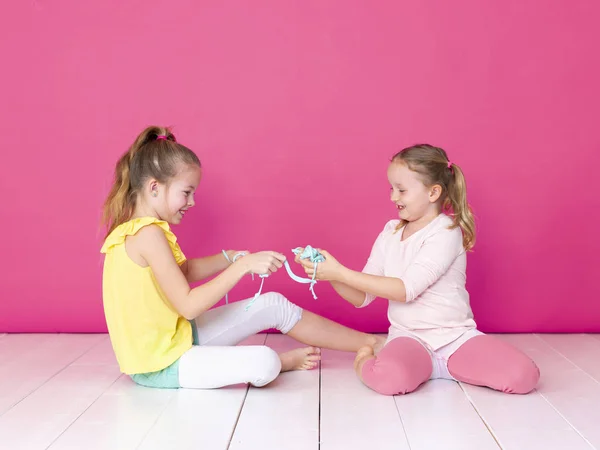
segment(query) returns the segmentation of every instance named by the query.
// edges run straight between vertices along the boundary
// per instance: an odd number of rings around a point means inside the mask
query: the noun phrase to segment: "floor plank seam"
[[[593,375],[589,374],[586,370],[580,367],[580,366],[570,359],[565,355],[536,333],[535,336],[556,353],[566,360],[598,384],[600,384],[600,380],[596,379]]]
[[[136,447],[136,449],[139,449],[144,443],[150,433],[154,427],[158,422],[167,409],[171,402],[175,401],[176,394],[174,393],[169,399],[166,403],[165,405],[155,419],[142,438],[139,443]]]
[[[83,410],[66,428],[50,443],[46,449],[47,450],[52,447],[53,444],[59,440],[62,435],[67,432],[67,430],[71,428],[72,425],[76,423],[79,418],[85,414],[96,402],[101,397],[124,375],[120,375],[102,392],[92,401],[89,406]]]
[[[227,450],[231,448],[232,441],[240,419],[245,403],[248,396],[251,385],[248,383],[246,387],[246,391],[238,412],[237,417],[235,422],[228,440]],[[266,345],[267,340],[270,333],[264,333],[264,338],[261,345]]]
[[[411,450],[411,446],[409,438],[407,433],[406,432],[406,428],[403,421],[401,413],[395,398],[397,396],[391,396],[392,400],[396,409],[402,428],[409,450]]]
[[[321,448],[321,414],[322,392],[322,361],[323,360],[319,361],[319,374],[318,397],[318,450],[322,449]]]
[[[101,339],[96,343],[92,345],[92,346],[73,361],[67,365],[70,366],[74,364],[80,359],[87,355],[88,353],[92,351],[97,347],[101,345],[110,338],[107,335]],[[105,364],[93,364],[96,365],[107,365]]]
[[[230,449],[240,418],[247,398],[250,390],[251,386],[252,385],[248,384],[244,398],[240,406],[237,416],[236,420],[233,427],[230,435],[228,441],[227,449]]]
[[[596,448],[578,429],[561,413],[543,393],[536,389],[534,392],[538,393],[553,409],[586,443],[593,449],[596,450]],[[531,395],[533,393],[527,395]]]
[[[522,350],[539,360],[544,368],[542,383],[528,395],[533,397],[530,402],[513,402],[482,391],[488,389],[457,382],[464,395],[479,418],[480,423],[460,398],[461,411],[471,420],[464,424],[465,436],[452,435],[456,442],[473,449],[475,432],[478,442],[491,446],[488,435],[481,426],[481,422],[500,450],[511,449],[525,438],[533,447],[556,448],[567,448],[558,443],[569,442],[573,448],[600,449],[600,443],[581,410],[573,407],[568,396],[577,396],[576,401],[581,400],[581,392],[599,393],[600,373],[594,359],[600,349],[600,336],[587,333],[567,333],[578,337],[561,339],[554,335],[546,337],[543,333],[529,333],[529,338],[517,342]],[[28,413],[53,396],[55,387],[62,393],[62,388],[81,372],[94,374],[94,386],[82,385],[85,401],[76,403],[77,408],[69,406],[68,417],[62,417],[55,427],[37,440],[40,449],[47,450],[82,442],[89,433],[103,435],[104,424],[114,428],[112,411],[104,408],[108,396],[121,393],[120,387],[123,382],[125,396],[130,396],[129,386],[125,386],[127,375],[111,370],[108,365],[115,366],[107,357],[109,336],[105,335],[76,340],[64,339],[42,342],[46,345],[22,361],[36,371],[17,392],[12,393],[7,385],[6,411],[0,411],[0,419],[8,431],[8,423],[20,425],[29,417]],[[215,450],[253,446],[256,436],[247,437],[247,420],[257,409],[253,396],[247,406],[250,389],[257,389],[250,383],[244,383],[227,406],[227,420],[221,425],[215,425],[221,447],[215,445]],[[315,406],[317,407],[317,449],[322,450],[321,439],[325,435],[327,449],[339,436],[338,423],[332,436],[330,420],[322,423],[331,413],[329,402],[323,409],[323,396],[329,393],[326,381],[336,383],[336,374],[328,380],[323,380],[323,359],[318,362],[317,372],[310,380],[310,401],[301,410],[302,419],[313,425]],[[164,422],[171,410],[184,411],[188,406],[187,402],[178,403],[177,392],[173,395],[162,397],[150,414],[145,414],[134,439],[129,439],[132,449],[139,450],[153,445],[155,432],[160,431],[162,437],[173,428],[173,421]],[[401,446],[410,450],[414,444],[416,449],[425,437],[437,446],[446,435],[423,436],[420,423],[413,420],[413,406],[421,405],[420,401],[409,405],[403,395],[392,396],[398,416],[393,416],[393,409],[386,410],[385,417],[396,439],[402,436],[394,433],[404,433],[406,443]],[[543,413],[543,422],[525,414],[513,415],[523,404],[534,406]],[[16,353],[11,350],[13,335],[0,333],[0,339],[12,363]],[[459,391],[443,392],[443,399],[458,405]],[[444,425],[452,423],[453,417],[442,415],[436,418]],[[568,380],[578,376],[583,387],[569,386]],[[318,383],[318,405],[314,405],[314,382]],[[510,433],[507,426],[513,424],[523,429]],[[310,449],[314,444],[314,427],[310,433]],[[35,420],[45,426],[46,414]],[[14,433],[9,438],[16,442],[23,438]],[[267,345],[270,334],[265,334],[261,344]],[[580,372],[595,381],[585,385],[586,379]],[[63,412],[53,405],[52,414]],[[581,402],[581,408],[588,407],[588,402]],[[108,438],[120,440],[120,434]],[[29,374],[29,369],[23,369],[23,375]],[[393,445],[391,440],[380,445]],[[512,398],[516,394],[501,394]],[[30,340],[17,341],[23,345]],[[242,411],[248,411],[241,420]],[[54,333],[59,336],[70,333]],[[137,420],[135,416],[126,420]],[[409,441],[408,430],[413,442]],[[102,368],[102,374],[95,368]]]
[[[66,364],[56,372],[51,375],[43,382],[37,387],[27,394],[22,398],[13,404],[10,405],[4,412],[0,413],[0,418],[6,413],[19,404],[31,395],[36,392],[54,378],[68,368],[71,364],[82,356],[88,351],[92,348],[90,347],[77,356],[72,360]],[[58,333],[58,335],[66,333]]]
[[[459,387],[461,388],[467,399],[476,413],[479,417],[494,440],[499,448],[503,450],[503,447],[498,437],[491,426],[484,417],[479,410],[470,395],[464,387],[463,382],[458,382]]]

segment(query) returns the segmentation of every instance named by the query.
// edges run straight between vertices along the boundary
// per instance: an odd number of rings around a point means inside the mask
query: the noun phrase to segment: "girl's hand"
[[[263,252],[251,253],[238,259],[239,263],[243,265],[246,274],[251,273],[262,275],[269,275],[276,272],[279,268],[283,267],[283,263],[286,259],[285,255],[272,251],[261,251]]]
[[[341,272],[344,266],[340,263],[328,252],[321,249],[316,249],[325,257],[325,261],[317,263],[317,273],[315,278],[316,280],[335,281],[339,278]],[[296,256],[295,261],[303,266],[303,268],[308,277],[312,279],[314,272],[314,263],[307,259],[301,259],[298,254]]]

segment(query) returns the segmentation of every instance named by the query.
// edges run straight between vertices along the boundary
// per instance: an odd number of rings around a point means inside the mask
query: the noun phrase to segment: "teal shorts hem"
[[[171,389],[176,389],[181,387],[179,383],[179,359],[178,359],[167,367],[158,371],[153,372],[129,375],[132,380],[137,384],[142,386],[154,388]],[[197,329],[194,321],[190,321],[192,327],[193,345],[198,345],[199,342]]]

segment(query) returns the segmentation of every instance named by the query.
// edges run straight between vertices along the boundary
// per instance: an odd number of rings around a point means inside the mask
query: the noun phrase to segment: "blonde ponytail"
[[[454,227],[461,227],[463,235],[463,245],[466,251],[470,251],[474,246],[476,241],[475,220],[470,206],[467,201],[466,182],[462,169],[457,164],[452,164],[450,169],[453,174],[448,185],[448,192],[445,206],[447,209],[451,208],[454,223]]]

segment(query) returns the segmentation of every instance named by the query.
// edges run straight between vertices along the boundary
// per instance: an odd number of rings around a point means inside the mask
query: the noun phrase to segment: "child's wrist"
[[[238,252],[235,250],[222,250],[222,254],[227,262],[231,265],[232,264],[239,258]],[[236,259],[236,255],[238,255],[238,256]]]
[[[232,268],[235,268],[236,272],[238,272],[240,276],[244,276],[250,274],[251,272],[249,265],[242,261],[238,258],[236,261],[231,264]]]
[[[232,258],[230,254],[230,252],[232,251],[228,250],[227,251],[223,249],[221,252],[222,255],[226,261],[230,264],[232,263]]]
[[[334,272],[334,276],[331,281],[336,282],[342,283],[346,283],[348,278],[351,271],[349,269],[342,265],[341,264],[338,270]]]

